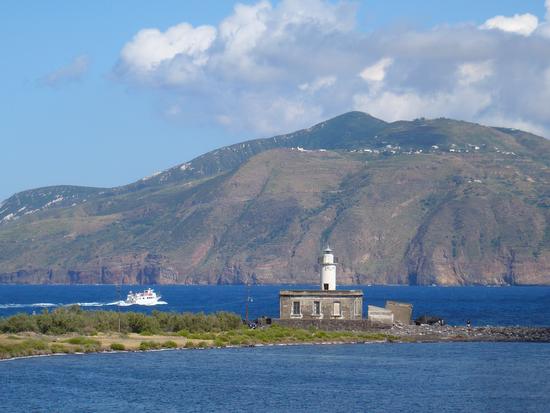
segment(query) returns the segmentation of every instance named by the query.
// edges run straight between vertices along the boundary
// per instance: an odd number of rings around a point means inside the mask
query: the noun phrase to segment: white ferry
[[[142,292],[138,292],[134,293],[130,291],[125,302],[126,304],[149,305],[157,305],[162,296],[156,294],[153,289],[149,288]]]

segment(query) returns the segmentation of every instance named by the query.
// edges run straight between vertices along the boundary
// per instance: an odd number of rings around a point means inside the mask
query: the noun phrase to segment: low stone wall
[[[375,323],[389,327],[393,326],[394,320],[394,315],[391,311],[384,308],[370,305],[368,307],[368,319],[371,323]]]
[[[394,322],[399,323],[405,325],[410,325],[412,322],[412,308],[413,308],[412,304],[392,301],[386,301],[385,308],[391,311],[394,315]]]
[[[312,327],[325,331],[363,331],[382,328],[386,329],[391,328],[391,325],[375,323],[365,319],[359,320],[347,320],[325,319],[316,320],[306,319],[272,319],[272,324],[276,324],[285,327],[307,329]]]

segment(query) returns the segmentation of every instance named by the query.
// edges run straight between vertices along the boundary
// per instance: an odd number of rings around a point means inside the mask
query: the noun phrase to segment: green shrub
[[[229,340],[229,344],[232,345],[241,345],[242,341],[242,339],[238,338],[232,338]]]
[[[64,345],[59,343],[52,343],[50,346],[51,352],[54,353],[70,353],[72,352],[71,349],[70,349]]]
[[[0,344],[0,358],[19,357],[40,354],[47,354],[51,351],[47,343],[41,340],[31,339],[25,339],[27,340],[19,341],[7,344]]]
[[[85,337],[73,337],[63,341],[63,342],[76,345],[91,346],[100,346],[100,342],[97,340],[92,339]]]
[[[175,341],[169,340],[162,343],[162,347],[167,348],[177,348],[178,346],[178,345]]]
[[[2,326],[1,331],[7,333],[30,332],[38,332],[38,326],[35,318],[30,315],[21,313],[22,314],[17,314],[6,319]]]
[[[214,346],[217,347],[225,347],[227,342],[227,341],[221,338],[222,337],[217,337],[214,341]]]
[[[148,332],[156,332],[160,331],[160,327],[158,321],[153,317],[140,313],[125,313],[128,321],[128,326],[131,332],[137,333]]]
[[[120,327],[120,332],[125,333],[129,332],[147,334],[180,332],[178,334],[186,337],[190,334],[205,334],[239,329],[241,325],[241,318],[236,314],[221,312],[213,314],[173,313],[162,312],[154,310],[151,315],[133,312],[97,311],[84,311],[78,306],[56,308],[52,313],[46,309],[40,314],[36,315],[20,314],[5,318],[0,318],[0,332],[11,333],[17,333],[27,331],[53,335],[69,333],[77,333],[85,335],[92,335],[98,332],[118,332]],[[203,339],[212,339],[212,336]]]
[[[124,344],[118,343],[112,343],[110,346],[111,350],[116,351],[124,351],[125,349],[125,348]]]
[[[145,351],[148,350],[160,349],[161,348],[161,344],[157,342],[153,341],[143,341],[140,343],[139,350]]]

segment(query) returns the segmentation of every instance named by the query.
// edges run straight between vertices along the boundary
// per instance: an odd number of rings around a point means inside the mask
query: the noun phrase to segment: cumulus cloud
[[[480,81],[487,78],[493,74],[492,62],[488,61],[483,62],[475,63],[463,63],[458,66],[458,83],[462,86],[466,86]]]
[[[74,58],[70,63],[51,72],[40,79],[43,84],[53,87],[69,82],[81,80],[88,70],[90,65],[90,60],[88,56],[84,55],[81,55]]]
[[[546,10],[545,21],[540,24],[539,25],[537,29],[537,33],[545,37],[546,37],[550,38],[550,0],[546,0],[545,3]]]
[[[163,63],[169,63],[175,60],[179,62],[176,69],[164,73],[168,83],[179,83],[189,80],[197,72],[198,68],[205,65],[208,60],[207,52],[216,37],[216,28],[209,26],[200,26],[194,29],[190,24],[182,23],[162,32],[157,29],[145,29],[138,32],[131,41],[126,44],[121,52],[121,59],[129,74],[141,79],[145,79],[161,68]]]
[[[431,118],[443,116],[447,113],[453,113],[455,117],[463,119],[471,119],[477,114],[483,112],[492,102],[492,96],[488,93],[469,88],[457,88],[447,92],[438,91],[431,93],[419,93],[412,91],[395,92],[389,91],[373,94],[354,94],[355,109],[369,112],[373,115],[389,121],[427,117]]]
[[[335,76],[325,76],[323,77],[319,77],[310,83],[308,82],[300,84],[298,88],[303,91],[307,91],[311,93],[314,93],[321,89],[330,87],[334,85],[337,80]]]
[[[394,59],[386,57],[367,67],[363,69],[360,73],[360,77],[366,81],[371,83],[382,82],[385,78],[387,69],[390,67]]]
[[[184,22],[166,29],[142,29],[123,47],[115,70],[120,80],[142,87],[162,90],[168,117],[202,118],[247,133],[267,136],[300,128],[349,110],[358,109],[387,120],[445,116],[480,122],[499,122],[504,125],[521,125],[533,131],[550,135],[550,106],[539,103],[550,101],[550,39],[543,34],[548,21],[540,23],[534,15],[522,14],[510,17],[496,16],[479,27],[472,24],[438,26],[427,31],[397,28],[367,32],[357,27],[356,8],[353,3],[316,0],[283,0],[275,4],[263,0],[251,5],[237,4],[232,13],[215,26],[194,27]],[[550,0],[546,3],[550,14]]]
[[[516,14],[511,17],[502,16],[498,15],[488,20],[480,27],[484,29],[496,29],[525,36],[531,35],[538,27],[538,18],[531,14],[527,13],[522,15]]]

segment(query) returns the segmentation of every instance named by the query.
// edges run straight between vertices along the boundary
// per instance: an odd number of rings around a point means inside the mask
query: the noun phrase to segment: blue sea
[[[249,305],[249,314],[252,319],[260,316],[277,317],[279,310],[278,293],[280,289],[319,288],[311,285],[294,286],[276,285],[250,286],[249,292],[244,285],[208,286],[196,286],[166,285],[152,286],[166,303],[152,307],[135,306],[121,307],[117,306],[120,299],[124,299],[129,291],[142,291],[146,286],[123,286],[119,296],[115,286],[107,285],[0,285],[0,316],[7,316],[19,312],[38,313],[46,309],[51,310],[59,307],[76,304],[90,310],[111,310],[151,312],[152,310],[184,312],[185,311],[210,313],[220,311],[229,311],[244,315],[247,296],[250,296]],[[386,300],[392,300],[413,303],[413,317],[424,314],[436,315],[445,319],[448,324],[463,326],[466,320],[471,320],[474,325],[497,325],[550,326],[550,287],[460,287],[353,286],[344,288],[362,289],[364,293],[364,313],[369,305],[384,306]]]
[[[0,402],[4,412],[130,412],[155,410],[159,412],[264,412],[349,412],[547,412],[550,405],[550,344],[532,343],[460,343],[392,344],[378,344],[269,346],[265,347],[51,356],[0,362]],[[426,313],[442,316],[451,324],[463,324],[468,318],[478,325],[519,325],[550,326],[550,287],[459,287],[363,287],[366,304],[382,305],[389,299],[413,303],[415,316]],[[148,308],[136,306],[117,307],[118,294],[114,286],[0,286],[0,316],[23,312],[31,313],[77,303],[90,310],[119,308],[123,311],[231,311],[243,314],[247,292],[246,286],[154,286],[168,304]],[[252,318],[262,315],[278,316],[278,290],[290,286],[252,286],[250,290],[249,310]],[[139,290],[144,287],[123,286],[122,297],[131,289]]]
[[[75,355],[13,360],[0,363],[0,398],[3,412],[241,412],[547,412],[550,405],[550,345],[529,343],[437,343],[433,344],[364,344],[360,345],[272,346],[234,349],[182,350],[142,353]]]

